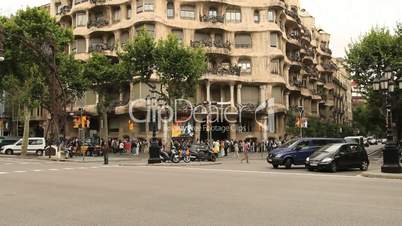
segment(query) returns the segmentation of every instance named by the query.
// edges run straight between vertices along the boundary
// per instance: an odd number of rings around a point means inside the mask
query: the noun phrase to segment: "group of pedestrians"
[[[228,156],[228,154],[232,152],[234,157],[237,159],[240,159],[240,154],[238,153],[243,153],[244,155],[240,162],[246,161],[248,164],[249,160],[248,155],[250,152],[257,153],[269,152],[278,147],[281,143],[281,142],[271,139],[265,141],[259,142],[254,141],[256,140],[249,139],[247,140],[217,140],[213,141],[210,145],[211,150],[219,157],[223,157]],[[197,141],[197,143],[206,143],[201,141]]]
[[[126,137],[122,139],[119,139],[115,138],[109,139],[109,146],[113,153],[126,154],[130,154],[139,155],[140,153],[144,153],[148,146],[148,143],[144,140],[135,139],[135,138]]]

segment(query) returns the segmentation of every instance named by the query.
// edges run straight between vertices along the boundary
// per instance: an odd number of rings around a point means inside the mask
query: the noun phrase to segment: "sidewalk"
[[[361,176],[370,178],[389,179],[397,179],[402,180],[402,173],[398,174],[382,173],[381,170],[382,160],[381,158],[376,161],[373,161],[370,165],[370,167],[368,171],[361,173]]]

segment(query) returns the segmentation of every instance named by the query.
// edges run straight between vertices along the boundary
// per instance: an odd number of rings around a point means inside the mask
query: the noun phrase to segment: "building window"
[[[274,74],[275,74],[279,75],[280,73],[280,61],[279,59],[275,59],[271,61],[271,73]]]
[[[137,3],[137,13],[148,12],[153,12],[154,10],[154,0],[138,0],[136,1]]]
[[[274,98],[274,102],[278,104],[282,104],[283,102],[283,95],[282,88],[280,87],[273,87],[272,90],[272,97]]]
[[[273,22],[276,23],[277,21],[276,11],[274,10],[268,10],[268,20],[269,22]]]
[[[86,51],[86,40],[83,38],[79,38],[75,39],[75,40],[73,44],[73,49],[72,51],[76,53],[85,53]]]
[[[252,39],[250,34],[237,34],[235,37],[235,47],[238,48],[251,48],[252,46]]]
[[[255,23],[259,23],[260,21],[260,12],[257,10],[255,10],[254,13],[254,21]]]
[[[175,34],[181,44],[183,41],[183,30],[181,29],[172,29],[172,33]]]
[[[87,17],[85,12],[78,12],[76,15],[76,27],[88,26],[87,25]]]
[[[154,37],[155,33],[155,25],[153,24],[144,24],[140,26],[138,26],[136,27],[136,31],[137,33],[141,31],[140,30],[144,29],[146,31],[152,36]]]
[[[127,6],[127,19],[131,19],[132,14],[132,10],[131,6]]]
[[[217,17],[218,16],[218,12],[216,8],[215,7],[211,7],[210,9],[209,7],[208,16],[211,17]]]
[[[278,41],[278,34],[276,33],[271,33],[270,36],[270,46],[276,48],[279,46]]]
[[[154,10],[154,0],[144,0],[144,12],[153,12]]]
[[[244,73],[251,73],[251,60],[249,59],[240,59],[238,65],[241,69],[241,72]]]
[[[137,0],[136,2],[137,4],[136,5],[137,9],[136,12],[138,13],[142,13],[143,11],[143,0]]]
[[[174,3],[172,2],[168,2],[167,5],[167,17],[170,18],[174,18]]]
[[[118,9],[114,9],[113,12],[112,16],[113,22],[117,22],[120,21],[120,8],[116,8]]]
[[[122,31],[120,38],[121,45],[124,46],[127,42],[129,39],[129,32],[127,31],[123,32]]]
[[[226,21],[231,22],[240,23],[241,21],[241,10],[238,8],[229,8],[228,10],[227,8],[225,19],[226,17]]]
[[[194,20],[195,18],[195,7],[190,5],[183,5],[185,6],[181,6],[180,17],[183,19],[187,19]]]
[[[87,0],[75,0],[74,3],[76,5],[89,1]]]

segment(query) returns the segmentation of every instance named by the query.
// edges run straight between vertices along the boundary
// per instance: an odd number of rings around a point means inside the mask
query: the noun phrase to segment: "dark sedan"
[[[367,170],[369,165],[369,161],[367,153],[365,149],[361,145],[355,144],[332,144],[323,147],[313,153],[310,157],[306,159],[306,168],[310,170],[328,170],[332,172],[335,172],[340,169],[345,169],[360,168],[360,170],[365,171]]]

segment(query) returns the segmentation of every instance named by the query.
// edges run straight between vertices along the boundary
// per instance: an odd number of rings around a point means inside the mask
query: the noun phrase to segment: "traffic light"
[[[86,116],[82,116],[81,119],[81,128],[86,128],[87,124],[87,117]]]
[[[78,117],[74,117],[73,122],[73,128],[78,128],[76,129],[80,128],[81,122],[81,121],[80,117],[76,116]]]
[[[131,131],[135,130],[134,129],[134,122],[131,120],[129,120],[128,123],[128,129]]]

